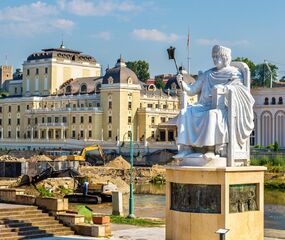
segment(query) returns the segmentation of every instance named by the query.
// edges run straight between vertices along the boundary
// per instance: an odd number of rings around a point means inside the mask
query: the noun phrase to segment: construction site
[[[165,180],[165,170],[163,164],[174,164],[172,157],[176,152],[172,150],[161,150],[146,154],[135,152],[133,156],[133,166],[131,165],[129,153],[118,152],[102,149],[100,145],[84,147],[80,152],[74,151],[54,150],[42,151],[4,150],[0,152],[0,202],[5,203],[12,203],[20,205],[6,205],[0,206],[0,224],[1,230],[0,239],[23,239],[47,237],[49,236],[78,234],[97,237],[103,237],[111,235],[110,222],[96,225],[79,212],[76,206],[68,203],[80,203],[88,209],[87,204],[100,204],[106,202],[112,202],[112,192],[120,192],[126,200],[130,190],[130,173],[134,184],[134,191],[136,191],[136,184],[148,183],[152,182],[163,184]],[[88,191],[84,193],[84,185],[87,181]]]

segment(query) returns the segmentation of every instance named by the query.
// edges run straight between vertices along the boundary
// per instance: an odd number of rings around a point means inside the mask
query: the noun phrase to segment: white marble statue
[[[212,158],[215,156],[226,157],[226,147],[229,142],[229,129],[233,127],[235,134],[235,140],[241,149],[254,127],[253,118],[253,108],[254,100],[250,93],[249,89],[243,84],[243,75],[239,69],[231,65],[231,49],[219,45],[215,45],[212,50],[212,55],[215,67],[199,75],[198,80],[194,83],[189,85],[184,82],[182,75],[177,75],[177,80],[180,86],[183,91],[184,99],[186,94],[193,96],[199,94],[199,99],[197,103],[191,106],[184,102],[177,120],[178,134],[177,139],[177,143],[180,147],[180,151],[174,158],[188,158],[198,153],[203,154],[204,158]],[[228,116],[229,92],[231,92],[231,101],[234,102],[232,111],[236,115],[234,126],[229,126]],[[217,105],[213,104],[216,92],[224,92],[223,102]]]

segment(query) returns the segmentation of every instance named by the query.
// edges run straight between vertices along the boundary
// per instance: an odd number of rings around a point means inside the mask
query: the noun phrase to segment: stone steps
[[[4,209],[0,209],[0,240],[13,240],[24,239],[41,238],[53,236],[60,236],[73,235],[74,233],[70,228],[65,226],[57,221],[54,217],[48,215],[48,213],[45,213],[33,206],[29,206],[25,207]]]

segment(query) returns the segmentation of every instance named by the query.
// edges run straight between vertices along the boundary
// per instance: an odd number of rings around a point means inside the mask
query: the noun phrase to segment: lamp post
[[[133,152],[132,131],[129,132],[130,142],[130,162],[131,166],[130,171],[130,189],[129,206],[129,213],[128,218],[135,218],[134,211],[134,206],[133,189]]]

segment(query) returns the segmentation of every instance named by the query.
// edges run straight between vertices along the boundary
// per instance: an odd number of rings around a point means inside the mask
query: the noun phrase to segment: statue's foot
[[[207,152],[204,154],[204,158],[209,161],[215,159],[219,158],[219,155],[217,155],[213,152]]]
[[[184,158],[185,157],[193,152],[194,151],[188,150],[181,150],[183,151],[179,151],[178,154],[174,155],[173,158],[178,159]]]

